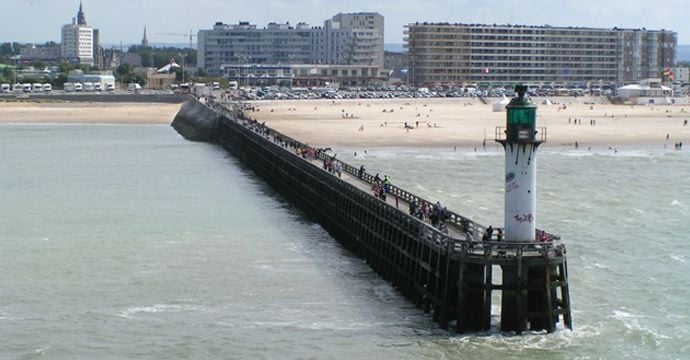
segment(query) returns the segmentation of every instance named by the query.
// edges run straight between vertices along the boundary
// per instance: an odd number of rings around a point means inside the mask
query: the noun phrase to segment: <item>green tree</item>
[[[150,67],[155,66],[154,63],[154,57],[150,49],[146,48],[142,49],[139,53],[141,57],[142,61],[142,66],[145,67]]]
[[[0,56],[3,57],[8,57],[16,55],[18,55],[22,46],[22,44],[15,42],[9,43],[11,42],[6,42],[8,43],[2,43],[0,46]]]
[[[181,67],[177,67],[173,69],[173,71],[176,75],[176,80],[179,81],[184,81],[188,80],[188,76],[183,79],[183,70]]]
[[[31,67],[32,66],[37,69],[44,69],[46,67],[46,63],[42,61],[35,61],[31,63]]]
[[[5,83],[12,83],[14,80],[14,74],[15,70],[13,68],[9,67],[0,67],[0,82]]]
[[[51,81],[51,85],[55,88],[58,89],[62,89],[65,83],[67,82],[68,78],[66,73],[60,73],[56,78]]]

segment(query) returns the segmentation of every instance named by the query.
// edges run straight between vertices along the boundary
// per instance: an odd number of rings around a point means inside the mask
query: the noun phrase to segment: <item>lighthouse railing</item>
[[[495,127],[495,140],[499,142],[506,140],[507,136],[507,127]],[[546,142],[547,138],[547,127],[538,127],[536,131],[537,131],[536,136],[536,141],[541,143]]]

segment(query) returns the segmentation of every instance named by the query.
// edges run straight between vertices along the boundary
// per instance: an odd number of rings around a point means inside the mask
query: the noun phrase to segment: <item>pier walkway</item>
[[[216,103],[209,106],[221,114],[225,115],[246,127],[277,144],[297,156],[296,148],[317,150],[290,137],[253,121],[250,117],[244,117],[242,121],[236,116],[238,110],[222,104]],[[501,242],[497,237],[498,227],[493,227],[493,233],[489,242],[481,240],[487,228],[446,208],[446,217],[445,222],[448,228],[448,236],[453,239],[481,243]],[[372,193],[372,187],[376,181],[374,176],[365,171],[360,178],[358,168],[343,162],[324,152],[313,151],[313,155],[302,156],[302,158],[322,170],[324,160],[339,161],[342,165],[342,174],[340,179],[352,185],[358,189],[374,197]],[[409,205],[413,200],[420,205],[426,202],[430,207],[436,202],[422,198],[394,185],[390,185],[385,202],[391,206],[409,215]],[[547,243],[557,243],[561,238],[547,232]],[[432,225],[427,221],[419,220],[430,226]],[[536,232],[541,234],[541,229]],[[331,174],[337,177],[336,173]]]
[[[335,161],[334,157],[269,128],[245,115],[244,110],[239,104],[205,104],[219,119],[212,139],[232,153],[297,205],[319,221],[329,233],[355,254],[364,258],[370,267],[426,312],[431,313],[444,330],[453,325],[458,332],[487,330],[491,327],[493,290],[501,292],[501,329],[505,331],[546,330],[553,333],[561,316],[565,327],[572,329],[565,244],[556,235],[548,234],[544,242],[509,242],[497,238],[495,230],[490,239],[483,239],[486,227],[448,209],[444,209],[447,231],[409,214],[409,207],[412,202],[431,205],[435,203],[393,185],[389,186],[385,202],[371,193],[375,177],[365,171],[360,176],[358,168],[338,160],[342,166],[341,177],[324,169],[324,160]],[[190,113],[200,111],[198,105],[193,105]],[[501,279],[494,279],[494,273],[500,274]]]

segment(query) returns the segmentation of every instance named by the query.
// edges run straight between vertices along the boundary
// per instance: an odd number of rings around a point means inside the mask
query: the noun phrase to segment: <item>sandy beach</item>
[[[494,142],[496,127],[505,125],[505,112],[493,112],[491,102],[498,99],[490,99],[487,105],[478,100],[462,98],[426,99],[330,100],[259,101],[252,103],[259,111],[249,111],[248,115],[283,133],[316,146],[336,146],[389,147],[393,146],[448,147],[480,147],[485,138],[487,145]],[[543,146],[575,147],[576,141],[580,149],[636,145],[650,146],[663,148],[664,144],[672,148],[676,142],[690,143],[690,125],[682,125],[687,118],[690,122],[690,106],[637,106],[604,104],[596,98],[551,98],[554,104],[542,105],[543,99],[533,99],[538,106],[537,127],[547,127],[547,143]],[[415,128],[408,130],[404,128],[405,122]]]
[[[285,134],[315,146],[392,147],[481,147],[485,139],[488,146],[494,143],[496,127],[505,126],[505,112],[493,112],[491,98],[487,105],[476,99],[459,98],[423,99],[385,99],[258,101],[252,103],[258,111],[249,111],[248,115]],[[629,145],[673,149],[674,144],[680,142],[690,145],[690,125],[684,125],[685,120],[690,121],[690,106],[638,106],[603,104],[595,98],[552,98],[553,104],[545,106],[538,97],[535,102],[538,106],[538,127],[547,127],[547,142],[544,146],[574,148],[576,141],[580,149],[596,149]],[[67,102],[1,102],[0,107],[0,123],[44,123],[167,124],[171,123],[181,104],[143,103]],[[406,130],[404,126],[406,122],[412,129]]]
[[[120,103],[98,102],[2,102],[0,106],[0,123],[70,123],[81,124],[85,123],[122,124],[134,123],[149,124],[170,124],[181,105],[177,104],[147,103]]]

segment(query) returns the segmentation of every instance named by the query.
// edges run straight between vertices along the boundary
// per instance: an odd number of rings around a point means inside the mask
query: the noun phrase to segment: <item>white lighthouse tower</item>
[[[536,105],[525,97],[527,86],[519,85],[515,88],[518,96],[512,99],[506,107],[507,111],[507,124],[502,135],[499,130],[497,141],[503,145],[505,150],[505,237],[506,241],[519,242],[536,241],[536,177],[537,151],[539,146],[545,138],[545,130],[541,134],[541,138],[537,139],[536,116]]]

